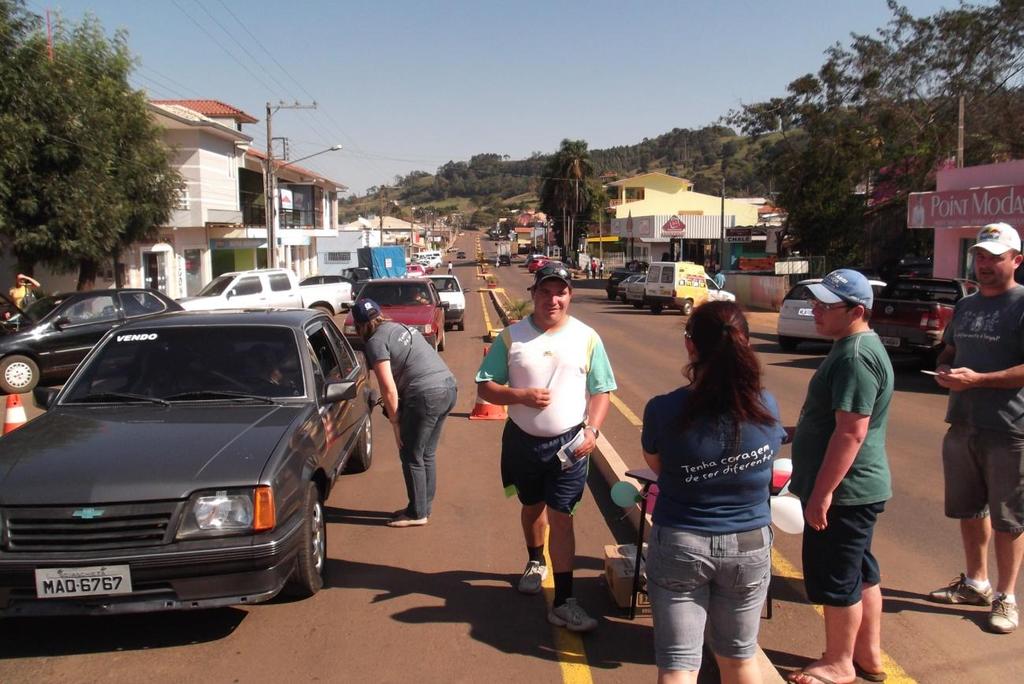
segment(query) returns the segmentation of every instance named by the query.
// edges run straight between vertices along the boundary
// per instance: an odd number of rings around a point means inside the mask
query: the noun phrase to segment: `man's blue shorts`
[[[582,497],[587,477],[589,456],[580,459],[568,469],[563,470],[556,454],[559,449],[573,438],[583,426],[578,426],[563,434],[555,437],[537,437],[529,435],[508,419],[502,437],[501,471],[503,486],[510,497],[514,491],[523,505],[533,505],[543,502],[551,509],[571,515]]]
[[[847,506],[830,506],[827,515],[828,527],[818,532],[804,522],[802,556],[805,589],[811,603],[837,607],[848,607],[860,602],[862,587],[881,583],[879,564],[871,552],[871,544],[877,516],[884,510],[885,502]]]

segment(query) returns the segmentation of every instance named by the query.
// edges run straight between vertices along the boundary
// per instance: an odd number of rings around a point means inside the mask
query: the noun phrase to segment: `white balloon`
[[[773,524],[782,532],[790,534],[801,534],[804,527],[804,522],[801,505],[799,499],[789,496],[772,496],[770,502]]]
[[[772,466],[774,473],[784,473],[788,475],[792,475],[793,467],[792,460],[788,458],[781,458],[774,460]]]

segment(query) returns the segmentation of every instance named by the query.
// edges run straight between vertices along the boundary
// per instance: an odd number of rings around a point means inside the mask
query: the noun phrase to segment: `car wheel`
[[[296,565],[286,587],[287,594],[299,598],[307,598],[317,593],[323,587],[323,574],[326,561],[326,527],[323,507],[316,483],[308,482],[306,487],[303,516]]]
[[[689,316],[692,312],[693,308],[693,304],[692,300],[685,300],[681,308],[681,311],[684,316]]]
[[[446,342],[446,336],[443,327],[439,335],[437,347],[437,351],[441,352],[445,350]]]
[[[0,361],[0,390],[7,394],[17,394],[29,392],[39,383],[40,373],[37,363],[30,358],[22,355],[11,355]]]
[[[651,313],[657,315],[661,313],[664,307],[660,304],[652,304],[650,310]]]
[[[465,329],[465,325],[464,320],[460,320],[456,323],[458,331],[464,331]]]
[[[789,352],[794,351],[799,343],[798,339],[779,335],[778,338],[778,344],[781,350]]]
[[[344,472],[350,474],[365,472],[371,467],[373,453],[372,450],[372,422],[368,414],[366,418],[354,451],[347,463]]]

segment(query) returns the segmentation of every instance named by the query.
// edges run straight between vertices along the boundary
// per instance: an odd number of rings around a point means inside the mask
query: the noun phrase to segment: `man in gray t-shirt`
[[[1015,229],[1002,222],[983,227],[971,249],[980,292],[958,301],[954,317],[944,332],[945,348],[938,358],[936,382],[950,391],[946,421],[951,424],[943,442],[943,464],[945,483],[945,514],[959,520],[967,570],[949,585],[930,592],[929,599],[942,603],[992,605],[987,628],[996,633],[1010,633],[1019,626],[1014,589],[1024,550],[1024,485],[1021,474],[1024,463],[1024,289],[1014,281],[1014,271],[1022,262],[1020,237]],[[994,593],[988,577],[988,543],[994,533],[998,574]]]
[[[413,527],[427,525],[436,489],[436,451],[445,419],[454,407],[457,396],[457,388],[455,378],[439,355],[416,329],[384,319],[380,306],[372,300],[360,299],[353,305],[352,314],[357,332],[364,341],[364,352],[369,366],[374,371],[382,396],[385,412],[394,429],[409,501],[406,507],[397,511],[388,525],[392,527]]]

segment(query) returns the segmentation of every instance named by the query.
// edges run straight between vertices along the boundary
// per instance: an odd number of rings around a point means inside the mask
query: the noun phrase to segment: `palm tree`
[[[580,214],[588,215],[593,191],[588,180],[594,176],[594,170],[586,141],[563,139],[558,151],[546,164],[540,190],[540,206],[545,213],[556,218],[561,241],[566,251],[566,256],[571,253],[574,245],[576,219]]]

